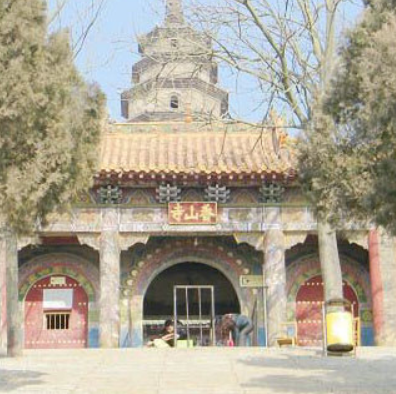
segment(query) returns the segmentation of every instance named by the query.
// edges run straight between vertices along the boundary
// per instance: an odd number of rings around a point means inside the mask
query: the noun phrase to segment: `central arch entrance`
[[[226,313],[240,313],[241,309],[237,294],[232,284],[224,274],[217,269],[203,263],[189,262],[185,262],[174,265],[158,274],[151,283],[148,288],[144,298],[143,310],[144,330],[144,339],[146,340],[158,334],[162,328],[164,321],[173,317],[173,287],[176,285],[210,285],[214,287],[214,291],[215,311],[216,315],[222,315]],[[199,315],[198,292],[189,294],[189,314],[192,320]],[[202,312],[203,316],[209,316],[211,299],[209,292],[203,292],[201,296]],[[186,309],[186,303],[184,297],[178,297],[178,315],[182,322]]]

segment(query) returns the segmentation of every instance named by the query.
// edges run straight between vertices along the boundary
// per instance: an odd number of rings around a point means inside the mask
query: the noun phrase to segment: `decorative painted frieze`
[[[154,234],[191,232],[204,233],[253,233],[266,231],[270,229],[280,229],[286,232],[315,232],[317,225],[310,207],[289,207],[285,208],[280,206],[273,207],[269,206],[235,207],[219,207],[217,213],[217,224],[204,223],[171,225],[168,221],[168,206],[160,207],[117,208],[119,218],[118,231],[122,233],[149,233]],[[103,211],[110,208],[97,207],[99,208],[84,208],[74,209],[68,221],[62,222],[56,220],[52,221],[44,228],[40,230],[40,234],[61,233],[100,233],[104,225],[102,215]],[[346,225],[342,228],[346,231],[352,230]],[[363,232],[367,229],[363,226],[358,230]],[[287,215],[282,214],[284,209],[288,211]],[[291,212],[295,210],[295,215]]]

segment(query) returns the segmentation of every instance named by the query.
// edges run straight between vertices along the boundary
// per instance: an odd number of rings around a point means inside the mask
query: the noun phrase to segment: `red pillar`
[[[383,289],[380,263],[379,244],[379,236],[377,230],[371,230],[369,234],[369,260],[370,274],[371,288],[372,300],[373,320],[375,339],[376,345],[380,344],[384,318],[383,317],[384,312],[383,299]]]

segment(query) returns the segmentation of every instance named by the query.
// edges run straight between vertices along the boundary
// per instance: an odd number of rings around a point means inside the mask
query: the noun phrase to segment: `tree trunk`
[[[18,257],[17,240],[16,235],[10,232],[6,232],[6,295],[7,317],[7,355],[13,357],[22,355],[23,344],[22,341],[21,318],[21,312],[19,307],[18,284]]]
[[[5,350],[7,342],[6,321],[6,240],[4,235],[4,231],[2,231],[0,226],[0,351]]]
[[[327,301],[337,299],[342,299],[343,297],[342,275],[336,236],[336,231],[331,227],[326,218],[321,215],[318,215],[318,232],[319,252],[322,275],[324,286],[324,300]]]

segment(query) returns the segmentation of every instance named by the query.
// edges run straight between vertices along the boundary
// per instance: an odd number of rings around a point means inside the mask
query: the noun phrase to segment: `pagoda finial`
[[[182,2],[182,0],[167,0],[166,3],[166,18],[165,20],[167,24],[182,24],[184,21]]]

